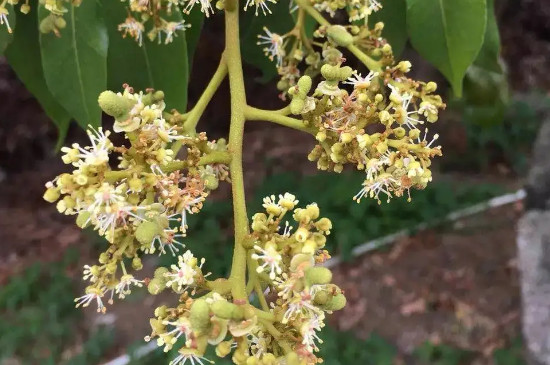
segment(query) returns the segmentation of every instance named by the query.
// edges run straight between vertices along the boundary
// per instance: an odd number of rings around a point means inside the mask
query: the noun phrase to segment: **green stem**
[[[381,71],[381,63],[373,59],[367,55],[356,46],[352,44],[346,47],[349,51],[355,55],[369,70],[377,72],[377,71]],[[313,7],[309,4],[307,0],[296,0],[297,5],[302,9],[303,9],[311,16],[320,24],[324,26],[331,26],[331,23],[326,20],[321,13],[320,13]]]
[[[246,98],[240,47],[239,24],[239,11],[238,0],[226,0],[225,19],[226,46],[225,51],[229,76],[231,103],[230,127],[228,148],[232,158],[229,166],[231,175],[234,218],[235,243],[230,278],[232,285],[233,300],[247,300],[246,285],[246,250],[242,243],[248,233],[248,223],[245,198],[242,159],[242,150],[245,119],[244,111],[246,104]]]
[[[302,120],[297,119],[280,114],[279,115],[279,111],[273,111],[260,109],[249,106],[245,106],[245,116],[247,120],[266,121],[272,122],[278,124],[315,135],[317,131],[314,128],[306,126]]]

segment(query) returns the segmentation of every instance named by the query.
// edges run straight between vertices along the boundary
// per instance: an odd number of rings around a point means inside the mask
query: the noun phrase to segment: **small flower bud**
[[[344,295],[342,294],[337,294],[328,300],[326,304],[322,307],[326,310],[332,311],[339,310],[340,310],[345,307],[346,303],[346,299]]]
[[[205,299],[196,299],[193,303],[190,310],[190,321],[193,331],[199,335],[203,334],[207,332],[211,324],[210,319],[210,309],[208,304]]]
[[[51,187],[53,188],[48,188],[45,192],[43,196],[44,200],[51,203],[55,202],[59,199],[60,195],[59,189],[55,188]]]
[[[218,300],[211,304],[210,308],[214,314],[220,318],[227,319],[232,319],[239,320],[244,318],[244,312],[243,308],[235,304],[228,302],[224,300]]]
[[[295,235],[295,237],[298,242],[305,242],[309,235],[309,231],[305,228],[304,227],[300,227],[296,230]]]
[[[76,224],[79,228],[83,228],[82,229],[86,227],[90,219],[91,215],[91,213],[87,211],[81,211],[78,215],[76,220]]]
[[[325,218],[322,218],[315,223],[316,228],[320,231],[323,232],[329,232],[332,228],[332,223],[329,218],[323,217]]]
[[[327,136],[325,131],[319,131],[316,135],[316,139],[320,142],[321,142],[325,141]]]
[[[161,293],[166,287],[166,283],[158,278],[153,278],[149,283],[147,286],[149,293],[153,295],[157,295]]]
[[[308,214],[310,218],[314,220],[318,218],[320,213],[320,211],[318,205],[315,203],[313,203],[308,205],[307,204],[306,209]]]
[[[341,142],[346,144],[352,141],[353,139],[353,135],[350,133],[345,133],[347,132],[340,134],[340,138]]]
[[[127,115],[135,103],[124,96],[120,95],[108,90],[103,92],[99,96],[98,101],[99,105],[104,112],[109,115],[115,118],[115,119],[119,119]]]
[[[402,61],[398,63],[397,67],[401,72],[405,73],[409,72],[412,66],[412,64],[408,61]]]
[[[330,40],[331,40],[339,46],[343,47],[347,47],[353,43],[353,37],[343,26],[339,25],[330,25],[327,30],[327,34]]]
[[[21,13],[26,14],[28,14],[29,13],[31,9],[30,5],[26,4],[22,4],[20,9]]]
[[[437,90],[437,84],[434,82],[428,82],[426,85],[425,90],[427,93],[431,93]]]
[[[66,22],[64,18],[60,16],[61,17],[56,17],[54,23],[55,27],[59,29],[63,29],[65,28],[67,23]]]
[[[305,273],[307,282],[311,285],[318,284],[327,284],[331,282],[332,278],[332,272],[328,269],[324,267],[313,267],[308,269]]]
[[[406,131],[403,127],[399,127],[394,129],[393,130],[394,135],[398,138],[402,138],[406,135]]]
[[[135,238],[143,245],[150,245],[153,240],[156,236],[160,234],[160,229],[159,225],[155,222],[149,221],[145,221],[140,224],[136,229],[135,234]]]
[[[136,256],[132,259],[132,263],[131,264],[133,269],[136,270],[141,270],[143,267],[142,260],[137,256]]]
[[[232,348],[232,341],[223,341],[217,345],[215,351],[217,356],[221,358],[225,357],[226,356],[231,352]]]

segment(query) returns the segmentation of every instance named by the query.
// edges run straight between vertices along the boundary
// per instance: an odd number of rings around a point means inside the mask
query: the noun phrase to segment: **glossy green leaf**
[[[181,112],[185,111],[187,103],[188,61],[187,45],[184,33],[179,33],[170,44],[159,44],[156,40],[152,42],[144,36],[142,47],[133,39],[128,37],[124,38],[117,28],[118,24],[122,23],[127,15],[126,5],[119,1],[103,0],[102,5],[109,34],[108,71],[108,88],[114,91],[121,90],[123,84],[127,83],[137,90],[143,90],[147,88],[153,88],[164,91],[167,109],[176,109]],[[181,20],[181,15],[174,12],[172,16],[174,20]]]
[[[13,42],[9,45],[6,51],[6,57],[10,65],[24,85],[36,98],[49,118],[57,125],[59,137],[58,144],[62,142],[70,122],[71,118],[67,111],[60,105],[48,89],[44,77],[41,59],[37,21],[37,14],[36,7],[33,7],[30,13],[26,15],[18,12],[17,17],[18,26],[17,30],[14,34]]]
[[[460,97],[462,93],[462,81],[466,71],[476,58],[483,43],[486,24],[486,4],[484,0],[407,0],[407,26],[412,45],[422,56],[440,70],[452,85],[454,93]]]
[[[83,1],[81,5],[77,7],[73,5],[68,6],[68,12],[64,15],[67,25],[60,33],[60,37],[56,37],[53,33],[45,34],[40,33],[40,47],[45,79],[48,88],[61,105],[74,117],[81,126],[85,127],[89,124],[95,126],[101,125],[101,110],[97,102],[98,95],[105,90],[107,83],[107,70],[106,66],[108,42],[106,27],[101,17],[97,1]],[[41,6],[38,12],[39,19],[42,19],[50,13]]]
[[[502,68],[499,62],[500,50],[500,37],[494,9],[494,0],[487,0],[487,24],[485,32],[483,45],[474,63],[474,64],[487,70],[499,73],[502,73]]]
[[[10,6],[6,9],[10,12],[7,16],[7,22],[3,20],[0,24],[0,55],[3,55],[8,45],[12,42],[13,38],[13,33],[15,29],[16,22],[16,18],[15,14],[16,10],[12,7],[14,6]]]
[[[382,2],[382,9],[370,15],[368,19],[371,27],[378,22],[384,22],[384,28],[381,35],[388,40],[392,47],[395,57],[399,58],[405,47],[408,35],[407,34],[406,14],[407,10],[406,0],[386,0]]]
[[[185,17],[186,23],[192,26],[186,30],[185,33],[187,45],[187,51],[189,63],[189,70],[191,70],[193,63],[193,59],[195,52],[197,46],[200,39],[201,34],[204,21],[204,15],[201,11],[199,6],[194,6],[189,15]]]
[[[268,4],[272,13],[265,16],[260,12],[259,16],[255,16],[254,8],[251,8],[247,11],[241,12],[241,48],[244,61],[260,69],[263,75],[260,81],[266,82],[272,79],[277,75],[276,62],[270,60],[263,52],[265,45],[258,45],[258,35],[265,34],[264,27],[275,33],[284,34],[291,30],[294,25],[294,20],[288,9],[288,2],[281,1],[276,4]]]

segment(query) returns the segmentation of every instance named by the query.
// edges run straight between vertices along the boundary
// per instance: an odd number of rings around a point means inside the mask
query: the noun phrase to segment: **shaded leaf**
[[[15,31],[16,19],[15,13],[16,11],[13,6],[9,9],[9,13],[7,16],[7,24],[4,20],[0,25],[0,55],[3,55],[8,45],[12,42],[13,38],[13,32]]]
[[[462,81],[467,69],[474,61],[483,43],[486,23],[486,5],[485,0],[407,0],[407,26],[412,45],[423,57],[437,67],[450,82],[456,95],[460,97],[462,93]]]
[[[107,82],[107,73],[106,66],[108,42],[107,32],[103,21],[98,11],[98,3],[94,1],[83,1],[81,5],[77,7],[73,5],[68,6],[68,11],[65,17],[67,24],[65,28],[61,30],[61,37],[56,37],[53,33],[45,34],[40,33],[40,46],[45,79],[49,89],[59,102],[77,121],[81,126],[85,127],[89,124],[96,126],[100,125],[101,119],[101,110],[97,102],[98,95],[105,90]],[[50,13],[44,8],[40,7],[38,13],[40,20]]]
[[[406,0],[384,0],[382,9],[374,13],[369,16],[369,23],[372,27],[376,22],[384,22],[384,28],[381,35],[388,40],[392,47],[396,59],[400,57],[405,47],[407,39],[407,28],[406,15],[407,9]]]
[[[502,68],[499,62],[500,50],[500,37],[494,9],[494,0],[487,0],[487,23],[485,32],[483,45],[474,63],[476,65],[490,71],[498,73],[502,73]]]
[[[126,7],[123,2],[107,0],[103,2],[103,10],[109,34],[109,49],[107,62],[108,74],[108,88],[115,91],[120,90],[123,84],[127,83],[137,90],[144,90],[149,87],[165,91],[165,99],[168,110],[175,108],[181,112],[185,111],[187,104],[188,60],[187,55],[187,46],[184,33],[178,33],[170,44],[160,44],[156,41],[151,42],[145,36],[141,47],[134,39],[128,37],[124,38],[118,30],[118,24],[122,23],[127,15]],[[173,20],[181,20],[181,14],[174,12],[172,16]]]
[[[199,41],[203,26],[204,22],[204,15],[201,11],[199,6],[194,6],[189,15],[185,18],[186,22],[192,26],[186,30],[185,33],[187,45],[187,50],[189,66],[189,71],[190,73],[193,63],[193,59],[196,48]]]
[[[18,25],[17,30],[14,34],[13,42],[9,45],[6,51],[6,57],[10,65],[24,85],[34,96],[38,101],[47,115],[56,125],[58,129],[58,147],[63,141],[71,119],[68,113],[57,101],[48,89],[44,77],[41,59],[37,21],[37,12],[36,7],[33,7],[30,13],[26,15],[17,12],[17,19]]]

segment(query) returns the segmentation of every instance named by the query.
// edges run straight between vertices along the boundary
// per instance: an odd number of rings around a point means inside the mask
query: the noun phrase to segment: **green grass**
[[[68,275],[67,269],[75,262],[76,252],[70,250],[61,262],[46,264],[36,263],[20,275],[12,278],[7,285],[0,288],[0,361],[10,358],[16,359],[22,364],[41,364],[45,365],[62,363],[74,365],[96,364],[113,341],[113,332],[101,328],[93,333],[81,333],[88,337],[80,350],[70,356],[66,350],[76,345],[75,340],[82,315],[81,310],[74,308],[75,289],[73,281]]]

